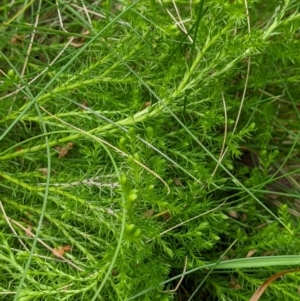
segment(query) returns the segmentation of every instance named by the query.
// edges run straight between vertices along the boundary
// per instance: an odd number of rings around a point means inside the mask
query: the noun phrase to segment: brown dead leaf
[[[10,43],[16,45],[22,45],[22,43],[25,39],[25,37],[20,35],[15,34],[10,40]]]
[[[187,61],[190,61],[191,57],[191,51],[189,50],[187,50],[185,54],[185,57]]]
[[[230,210],[227,212],[229,216],[235,219],[239,219],[239,216],[237,212],[232,210]]]
[[[32,233],[32,227],[33,229],[32,225],[28,225],[25,231],[25,236],[28,237],[32,237],[33,236]]]
[[[111,274],[113,276],[118,276],[119,274],[118,270],[116,269],[112,269]]]
[[[72,246],[68,245],[62,247],[65,252],[68,252],[72,250]]]
[[[292,269],[290,270],[286,270],[275,274],[265,281],[255,292],[252,296],[250,300],[248,301],[258,301],[264,292],[272,282],[276,280],[278,278],[286,274],[295,272],[299,272],[300,270],[300,269]]]
[[[59,153],[59,157],[57,158],[61,158],[65,156],[66,156],[69,150],[67,147],[62,147],[61,149],[60,147]]]
[[[162,216],[163,216],[164,220],[168,221],[171,217],[171,214],[169,212],[165,212]]]
[[[83,42],[81,43],[72,42],[69,44],[73,46],[73,47],[77,48],[81,47],[84,43]]]
[[[65,252],[68,252],[72,250],[72,247],[69,245],[65,245],[67,246],[63,246],[59,248],[55,248],[52,250],[53,254],[55,257],[59,257],[59,258],[63,256]]]
[[[84,37],[74,38],[73,36],[73,41],[69,44],[76,48],[78,48],[85,44],[85,39]],[[88,31],[83,32],[84,35],[87,35],[91,33]]]
[[[256,253],[257,250],[251,250],[247,253],[246,258],[252,257],[253,254]]]
[[[74,147],[74,143],[68,143],[66,147],[64,147],[56,146],[55,148],[58,152],[59,150],[59,154],[58,158],[62,158],[66,156],[69,150],[73,148]]]
[[[72,149],[74,147],[74,143],[67,143],[67,147],[70,149]]]
[[[238,290],[242,289],[242,286],[237,283],[236,282],[233,278],[229,283],[230,287],[234,289]]]
[[[247,214],[244,213],[240,216],[242,216],[242,220],[247,220],[248,217]]]
[[[40,172],[45,176],[48,174],[48,168],[40,168],[38,169],[36,170]],[[55,174],[57,174],[57,172],[55,170],[51,169],[51,172]]]
[[[148,210],[143,213],[143,217],[148,218],[149,218],[154,214],[154,210],[152,209],[150,209]]]
[[[48,172],[48,168],[40,168],[36,170],[40,171],[43,175],[45,175],[46,176]]]
[[[63,256],[64,252],[65,251],[61,248],[54,248],[52,251],[54,256],[59,258]]]
[[[233,285],[232,288],[238,290],[242,289],[242,286],[236,283],[236,284]]]
[[[238,290],[242,289],[242,286],[236,283],[233,287],[234,289]]]
[[[177,178],[173,178],[173,181],[176,186],[183,186],[183,185],[179,179]]]
[[[17,39],[14,37],[13,36],[10,40],[10,43],[13,44],[18,44]]]

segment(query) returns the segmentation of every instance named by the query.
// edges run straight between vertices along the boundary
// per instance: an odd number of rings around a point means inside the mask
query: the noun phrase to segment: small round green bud
[[[132,193],[127,196],[127,200],[130,202],[134,202],[138,197],[137,194]]]
[[[134,163],[134,159],[132,155],[129,155],[127,159],[128,164],[133,164]]]
[[[279,150],[277,149],[273,151],[273,156],[276,157],[279,155]]]
[[[135,129],[134,128],[130,128],[128,133],[130,137],[134,138],[136,134]]]
[[[130,225],[126,225],[125,231],[127,234],[131,233],[134,229],[135,228],[135,224],[128,224]]]
[[[120,183],[121,185],[125,185],[127,181],[127,178],[125,174],[122,174],[120,178]]]
[[[141,234],[141,231],[142,230],[138,229],[134,232],[133,237],[136,239],[140,238]]]
[[[151,127],[147,127],[146,132],[146,136],[147,134],[148,139],[152,139],[153,135],[153,128]]]
[[[134,154],[134,159],[138,161],[140,161],[140,155],[137,153]]]
[[[124,149],[126,146],[127,139],[124,137],[122,137],[119,142],[120,147]]]
[[[255,123],[251,123],[249,127],[250,130],[254,130],[255,128]]]
[[[260,153],[261,158],[262,157],[265,157],[267,153],[267,151],[266,150],[262,150]]]
[[[15,71],[13,69],[10,69],[9,71],[8,69],[7,76],[12,79],[15,77]]]

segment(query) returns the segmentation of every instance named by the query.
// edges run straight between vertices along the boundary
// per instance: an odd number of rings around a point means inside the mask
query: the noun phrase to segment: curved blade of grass
[[[46,148],[47,154],[47,165],[46,184],[43,203],[39,220],[35,235],[33,241],[24,270],[22,272],[22,276],[16,291],[16,295],[14,297],[14,301],[17,301],[22,290],[30,265],[39,237],[39,234],[43,225],[43,222],[47,207],[49,192],[50,179],[51,169],[51,152],[49,144],[49,139],[47,134],[45,137]],[[45,134],[47,133],[47,129],[45,124],[41,113],[39,107],[35,104],[36,109],[40,118],[41,126],[42,124],[42,129]]]
[[[197,271],[207,269],[222,270],[246,268],[261,268],[266,267],[289,266],[296,266],[300,265],[300,255],[293,255],[289,256],[281,256],[259,257],[254,257],[237,259],[222,261],[217,264],[215,263],[207,264],[203,266],[195,268],[180,274],[165,281],[159,284],[164,285],[177,279],[178,279],[184,275],[188,275]],[[152,287],[143,291],[131,297],[126,300],[127,301],[133,300],[156,288]]]
[[[293,273],[298,272],[300,271],[300,269],[290,269],[292,270],[288,270],[282,271],[273,275],[264,282],[254,293],[249,301],[257,301],[259,300],[261,296],[271,283],[280,277],[281,277],[289,273]]]

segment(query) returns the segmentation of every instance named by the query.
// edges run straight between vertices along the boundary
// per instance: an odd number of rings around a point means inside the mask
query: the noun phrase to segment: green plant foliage
[[[4,3],[0,7],[5,16],[0,27],[0,215],[0,300],[225,300],[249,300],[254,291],[268,278],[280,270],[276,260],[269,264],[262,260],[272,256],[299,255],[299,226],[297,219],[297,190],[283,182],[286,175],[296,183],[299,170],[299,24],[299,5],[297,0],[257,2],[253,0],[169,1],[57,1],[41,1]],[[297,300],[299,276],[294,272],[272,285],[261,300]],[[259,257],[255,266],[249,259],[241,268],[235,260]],[[243,159],[246,151],[255,155],[250,165]],[[174,290],[183,271],[196,270],[187,273],[178,289]],[[287,257],[284,268],[298,264]],[[221,260],[229,260],[230,265],[222,269]],[[285,189],[277,190],[280,182]]]

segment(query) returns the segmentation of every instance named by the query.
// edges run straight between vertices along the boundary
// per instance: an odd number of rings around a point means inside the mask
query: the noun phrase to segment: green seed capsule
[[[131,138],[134,139],[136,135],[135,129],[134,128],[130,128],[128,133]]]
[[[256,123],[255,125],[255,123],[251,123],[249,127],[250,130],[254,130],[255,128]]]
[[[265,157],[267,153],[267,151],[266,150],[262,150],[260,153],[261,158],[262,157]]]
[[[133,193],[131,193],[127,196],[127,200],[130,202],[134,202],[138,197],[137,194]]]
[[[7,75],[9,78],[13,79],[15,75],[15,73],[13,69],[9,69],[11,70],[8,70]]]
[[[134,159],[138,161],[140,161],[140,157],[138,153],[135,153],[134,155]]]
[[[153,128],[151,127],[147,127],[146,132],[146,136],[147,134],[148,139],[152,139],[153,135]]]
[[[142,230],[138,229],[134,232],[133,236],[136,240],[137,239],[141,237],[141,231]]]
[[[125,137],[122,137],[119,142],[120,147],[123,149],[125,149],[127,140]]]
[[[128,234],[132,232],[133,232],[134,228],[135,228],[135,224],[128,224],[130,225],[126,225],[125,232]]]
[[[125,185],[127,181],[127,178],[125,174],[122,174],[120,178],[120,183],[121,185]]]
[[[131,155],[129,155],[127,159],[128,164],[131,164],[129,165],[133,164],[134,160],[133,156]]]

